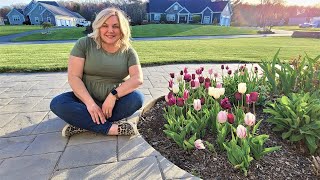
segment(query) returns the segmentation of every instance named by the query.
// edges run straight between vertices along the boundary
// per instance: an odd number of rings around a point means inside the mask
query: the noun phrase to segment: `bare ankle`
[[[108,135],[118,135],[118,125],[116,124],[112,124],[111,128],[109,130]]]

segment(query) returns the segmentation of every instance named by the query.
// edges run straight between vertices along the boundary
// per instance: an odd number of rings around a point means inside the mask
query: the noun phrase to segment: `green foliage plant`
[[[273,103],[268,103],[269,107],[263,110],[267,113],[271,114],[271,117],[267,121],[274,125],[273,131],[282,132],[282,139],[287,139],[292,142],[303,141],[307,146],[311,154],[315,153],[319,146],[320,132],[320,95],[319,90],[311,93],[293,93],[288,96],[283,96],[279,98]]]

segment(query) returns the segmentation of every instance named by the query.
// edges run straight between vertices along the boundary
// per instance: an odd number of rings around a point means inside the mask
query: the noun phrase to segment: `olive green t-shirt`
[[[98,101],[103,102],[112,89],[119,86],[123,82],[128,78],[130,66],[140,64],[138,56],[135,50],[131,46],[128,50],[121,52],[121,50],[114,53],[109,53],[102,48],[98,49],[97,50],[96,43],[92,38],[88,37],[83,37],[78,40],[74,46],[70,54],[77,57],[84,58],[85,60],[82,80],[91,96]]]

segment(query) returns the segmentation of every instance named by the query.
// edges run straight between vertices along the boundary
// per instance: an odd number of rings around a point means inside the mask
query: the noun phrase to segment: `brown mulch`
[[[163,109],[165,106],[165,102],[163,98],[158,100],[154,106],[148,111],[143,114],[138,124],[139,131],[145,140],[165,157],[173,163],[188,172],[196,176],[206,179],[257,179],[261,180],[270,179],[306,179],[320,179],[320,177],[315,175],[312,166],[312,159],[303,145],[296,145],[282,139],[280,135],[273,132],[270,124],[266,122],[262,122],[258,131],[259,134],[267,134],[271,136],[266,143],[267,147],[279,145],[283,147],[278,151],[266,155],[259,161],[254,160],[251,162],[247,178],[240,170],[234,169],[227,159],[226,151],[219,151],[218,147],[214,144],[218,155],[212,153],[207,150],[197,150],[185,151],[181,148],[179,148],[175,142],[167,138],[163,132],[166,121],[163,116]],[[262,113],[262,108],[257,110],[257,119],[266,119],[266,114]],[[212,143],[214,142],[213,135],[208,134],[204,139]]]

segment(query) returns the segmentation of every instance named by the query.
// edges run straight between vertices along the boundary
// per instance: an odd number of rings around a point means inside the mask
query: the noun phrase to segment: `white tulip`
[[[245,94],[246,90],[247,90],[246,83],[239,83],[238,86],[238,92],[242,94]]]
[[[177,94],[179,91],[179,84],[173,84],[173,85],[172,89],[173,93]]]

